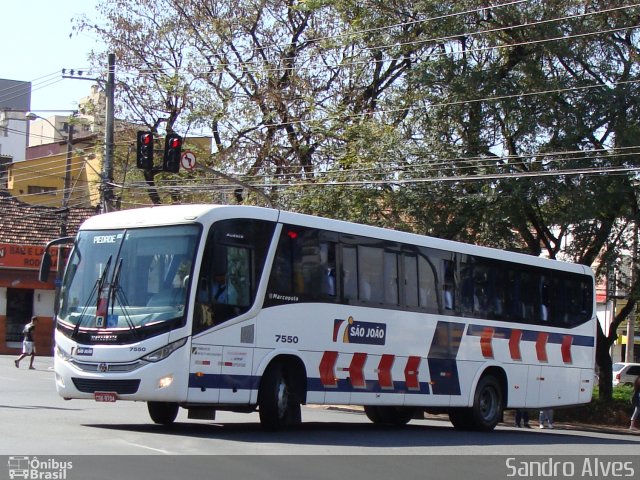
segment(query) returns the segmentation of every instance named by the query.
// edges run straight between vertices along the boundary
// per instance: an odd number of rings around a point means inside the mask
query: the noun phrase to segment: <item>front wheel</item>
[[[169,402],[148,401],[147,404],[148,410],[151,418],[154,423],[164,425],[172,425],[178,415],[179,406],[177,403]]]
[[[272,431],[278,430],[288,426],[299,424],[301,421],[301,406],[292,383],[292,377],[284,366],[280,363],[275,363],[268,368],[263,376],[259,391],[258,400],[260,421],[262,426],[265,430]]]

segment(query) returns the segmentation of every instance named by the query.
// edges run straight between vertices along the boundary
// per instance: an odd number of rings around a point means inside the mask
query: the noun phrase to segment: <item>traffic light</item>
[[[167,172],[176,173],[179,171],[180,167],[182,139],[180,135],[173,133],[169,133],[165,138],[165,143],[163,161],[163,170]]]
[[[138,131],[137,134],[136,162],[137,168],[142,169],[149,170],[153,168],[154,137],[152,132],[144,131]]]

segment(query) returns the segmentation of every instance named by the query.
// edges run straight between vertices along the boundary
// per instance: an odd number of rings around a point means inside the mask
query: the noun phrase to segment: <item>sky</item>
[[[6,79],[32,82],[31,110],[37,112],[52,110],[66,111],[76,109],[80,99],[89,95],[93,82],[85,80],[62,79],[62,68],[86,70],[89,66],[87,56],[92,49],[103,50],[97,38],[88,33],[72,33],[72,18],[85,14],[90,18],[97,19],[96,6],[101,0],[1,0],[3,22],[2,27],[2,61],[0,65],[0,78]]]

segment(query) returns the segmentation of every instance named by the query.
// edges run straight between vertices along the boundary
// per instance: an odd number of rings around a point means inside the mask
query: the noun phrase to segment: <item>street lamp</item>
[[[71,171],[71,164],[73,149],[73,135],[74,131],[73,124],[70,120],[69,125],[68,135],[65,136],[56,126],[47,119],[33,112],[26,112],[25,116],[26,120],[31,121],[38,119],[42,120],[47,123],[60,135],[66,140],[67,145],[67,149],[65,171],[63,197],[62,201],[63,215],[68,207],[70,191]],[[61,224],[61,235],[66,237],[66,217]],[[71,111],[74,112],[70,115],[70,119],[74,117],[77,113],[77,111]]]

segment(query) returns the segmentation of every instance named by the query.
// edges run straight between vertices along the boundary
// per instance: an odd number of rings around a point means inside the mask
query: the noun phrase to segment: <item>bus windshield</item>
[[[142,327],[183,318],[188,299],[187,295],[192,268],[201,229],[200,225],[178,225],[178,226],[80,232],[66,270],[61,290],[59,321],[78,328],[121,329],[138,330]]]

